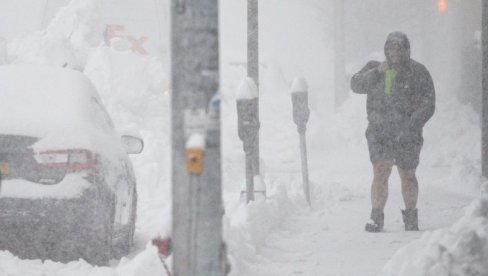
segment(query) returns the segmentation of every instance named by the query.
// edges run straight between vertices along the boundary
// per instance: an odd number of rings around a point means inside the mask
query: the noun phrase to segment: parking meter
[[[310,111],[308,105],[308,90],[305,82],[303,78],[297,78],[294,82],[292,88],[292,93],[293,115],[293,119],[295,123],[300,134],[305,133],[306,129],[306,125],[309,119]]]
[[[246,157],[246,201],[248,202],[254,199],[254,174],[253,161],[257,154],[257,147],[256,147],[258,139],[260,125],[258,116],[259,104],[257,86],[251,78],[247,78],[240,85],[236,101],[238,118],[238,136],[243,142],[243,147]]]
[[[251,99],[238,99],[237,102],[238,124],[238,136],[242,141],[246,159],[246,202],[254,200],[254,180],[253,159],[256,152],[256,145],[260,124],[257,117],[258,107],[258,98],[253,98]]]
[[[253,153],[255,142],[257,138],[260,125],[257,116],[258,105],[258,101],[257,97],[252,99],[241,99],[237,100],[238,126],[238,132],[239,138],[243,141],[244,147],[244,151],[251,154]]]
[[[306,125],[308,121],[310,115],[310,111],[308,105],[308,89],[305,80],[302,78],[296,78],[293,83],[291,90],[292,101],[293,109],[293,119],[297,127],[298,132],[300,137],[300,145],[301,157],[303,188],[306,199],[309,205],[311,206],[310,191],[308,175],[308,165],[306,145],[306,138],[305,134],[306,130]]]

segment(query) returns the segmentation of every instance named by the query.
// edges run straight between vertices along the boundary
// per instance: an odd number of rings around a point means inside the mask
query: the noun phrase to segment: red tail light
[[[71,150],[55,150],[39,152],[34,154],[35,159],[39,165],[52,168],[61,168],[66,169],[70,171],[80,171],[87,170],[95,168],[96,164],[96,160],[93,155],[91,151],[82,149],[75,149]]]

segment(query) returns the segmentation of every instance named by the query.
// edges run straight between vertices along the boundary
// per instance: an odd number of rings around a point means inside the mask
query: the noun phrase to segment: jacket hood
[[[402,52],[402,63],[410,60],[410,43],[407,36],[403,33],[398,31],[394,32],[391,32],[387,37],[384,47],[384,52],[387,59],[388,59],[387,50],[393,43],[397,43],[400,45]]]

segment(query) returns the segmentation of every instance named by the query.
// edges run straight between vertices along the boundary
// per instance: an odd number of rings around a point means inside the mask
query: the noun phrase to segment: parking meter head
[[[308,93],[304,92],[295,92],[293,93],[292,93],[293,115],[294,122],[300,127],[301,125],[305,125],[308,121],[310,113],[310,111],[308,105]]]
[[[237,100],[238,126],[238,133],[240,138],[246,146],[246,143],[252,143],[256,138],[258,134],[259,127],[258,114],[258,98],[253,98],[251,99],[241,99]]]

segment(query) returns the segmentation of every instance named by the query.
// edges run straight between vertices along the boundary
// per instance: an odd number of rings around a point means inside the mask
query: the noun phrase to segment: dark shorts
[[[368,142],[368,146],[371,162],[374,163],[384,160],[390,160],[394,161],[394,164],[403,169],[409,170],[414,169],[418,166],[420,153],[423,143],[422,131],[412,131],[407,134],[400,137],[396,135],[386,133],[369,126],[366,132],[366,137]]]

